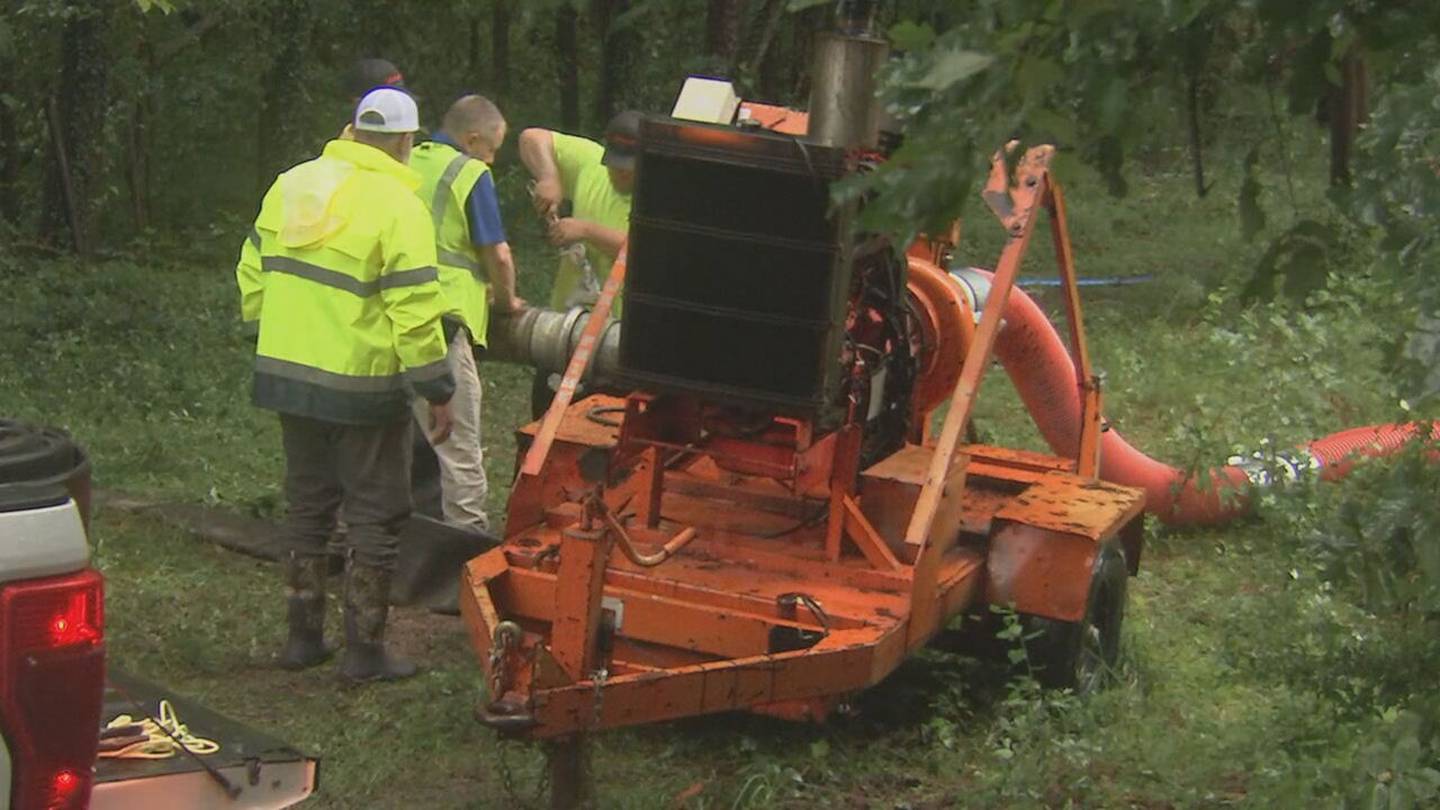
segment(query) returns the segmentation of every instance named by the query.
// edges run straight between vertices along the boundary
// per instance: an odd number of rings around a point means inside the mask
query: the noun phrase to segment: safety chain
[[[497,741],[497,754],[496,759],[502,782],[502,787],[506,795],[510,807],[521,808],[540,807],[542,801],[549,791],[549,766],[542,764],[541,771],[534,788],[532,796],[527,800],[521,796],[515,785],[514,776],[509,764],[507,751],[512,743],[500,737]]]
[[[601,667],[592,673],[593,689],[593,713],[592,728],[598,729],[600,725],[604,698],[604,688],[609,676],[608,669]]]
[[[493,633],[489,661],[490,677],[488,686],[491,700],[499,700],[509,688],[506,659],[515,649],[523,634],[519,626],[509,621],[503,621],[497,624]],[[509,764],[508,751],[511,743],[501,736],[497,741],[497,754],[496,759],[503,789],[511,806],[518,808],[539,807],[549,788],[549,767],[542,766],[540,775],[536,783],[533,795],[528,801],[522,798],[516,788],[514,776]]]

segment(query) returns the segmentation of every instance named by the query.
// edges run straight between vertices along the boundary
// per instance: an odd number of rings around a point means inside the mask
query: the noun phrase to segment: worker
[[[355,60],[344,81],[348,101],[347,112],[352,112],[362,96],[374,88],[384,86],[405,89],[404,76],[398,67],[391,61],[381,58],[366,57]],[[352,125],[348,120],[339,137],[347,140],[352,138]]]
[[[532,198],[537,212],[547,220],[549,241],[558,246],[584,245],[583,257],[578,260],[571,256],[562,257],[548,304],[557,310],[591,302],[606,278],[627,235],[641,115],[633,110],[614,115],[606,127],[603,144],[581,137],[540,128],[524,129],[519,138],[519,155],[534,181]],[[537,372],[532,390],[532,409],[537,416],[547,408],[555,387],[547,372]],[[570,216],[559,216],[564,200],[572,202]],[[622,303],[617,299],[613,311],[618,316]]]
[[[455,385],[448,366],[441,319],[447,307],[437,275],[434,232],[428,212],[415,194],[420,179],[406,166],[419,122],[415,101],[400,89],[376,88],[361,98],[352,120],[354,140],[331,140],[319,157],[282,173],[267,193],[237,266],[243,320],[258,323],[253,404],[278,413],[287,468],[284,485],[288,508],[283,530],[289,635],[278,662],[288,669],[316,666],[330,656],[324,642],[326,546],[342,506],[346,517],[344,610],[346,646],[339,670],[350,681],[403,678],[415,673],[416,665],[386,651],[383,642],[399,528],[410,514],[411,391],[428,401],[430,440],[441,444],[451,429],[449,404]]]
[[[343,85],[348,103],[345,123],[338,137],[343,140],[352,140],[353,130],[350,119],[361,97],[378,86],[389,86],[405,90],[404,75],[393,62],[383,58],[368,57],[355,60],[344,76]],[[433,449],[426,440],[422,429],[415,437],[412,450],[411,483],[412,502],[416,512],[437,518],[444,516],[440,463]],[[341,535],[346,531],[343,514],[336,527]]]
[[[445,114],[438,134],[414,149],[409,164],[420,177],[419,197],[429,208],[436,235],[440,282],[452,310],[445,320],[449,366],[457,386],[451,404],[454,428],[448,441],[435,447],[441,474],[442,510],[446,522],[464,528],[489,529],[485,508],[488,486],[482,462],[481,429],[482,394],[474,347],[483,352],[491,303],[498,314],[514,312],[524,304],[515,292],[515,266],[502,223],[490,165],[505,138],[507,123],[494,103],[481,95],[468,95],[456,100]],[[423,403],[417,402],[418,416],[423,419]]]

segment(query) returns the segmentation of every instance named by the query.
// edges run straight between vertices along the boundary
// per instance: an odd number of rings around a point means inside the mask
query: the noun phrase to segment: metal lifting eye
[[[797,612],[797,605],[804,605],[826,633],[830,631],[830,621],[828,615],[817,600],[807,594],[799,592],[784,593],[776,598],[777,606],[789,614],[789,618],[794,618]]]

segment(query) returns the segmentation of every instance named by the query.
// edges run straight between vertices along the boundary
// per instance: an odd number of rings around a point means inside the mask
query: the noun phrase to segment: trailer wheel
[[[1104,544],[1094,562],[1085,615],[1079,622],[1065,622],[1026,616],[1026,651],[1036,679],[1045,687],[1057,689],[1071,688],[1080,694],[1090,694],[1104,687],[1112,674],[1118,658],[1127,591],[1128,573],[1124,553],[1116,544]]]

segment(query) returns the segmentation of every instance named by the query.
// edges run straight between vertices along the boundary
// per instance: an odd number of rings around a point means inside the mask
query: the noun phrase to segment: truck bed
[[[168,699],[193,734],[218,742],[220,751],[200,758],[182,753],[164,760],[98,759],[91,805],[92,810],[179,808],[279,808],[299,803],[315,791],[318,785],[318,760],[308,756],[280,740],[217,713],[193,701],[178,697],[157,685],[112,667],[108,673],[102,717],[106,721],[122,713],[138,717],[144,712],[156,716],[160,699]]]

